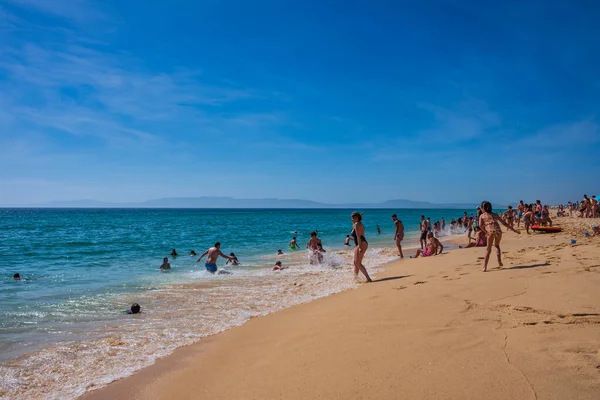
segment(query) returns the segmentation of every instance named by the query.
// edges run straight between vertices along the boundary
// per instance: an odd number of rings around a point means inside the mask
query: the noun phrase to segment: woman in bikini
[[[353,222],[353,228],[350,235],[354,240],[355,244],[354,257],[354,275],[357,280],[359,271],[363,273],[367,280],[367,282],[372,282],[372,281],[366,269],[362,263],[365,253],[368,247],[368,244],[364,236],[365,229],[362,223],[362,215],[356,211],[351,214],[351,218]]]
[[[520,234],[520,231],[516,230],[506,223],[496,214],[492,212],[492,206],[490,202],[484,201],[481,206],[483,212],[482,213],[479,219],[479,225],[483,232],[485,232],[487,240],[486,253],[482,270],[483,272],[487,271],[487,266],[491,252],[492,245],[496,247],[498,264],[501,268],[503,265],[501,259],[501,255],[500,242],[502,238],[502,231],[500,227],[500,223],[517,234]]]

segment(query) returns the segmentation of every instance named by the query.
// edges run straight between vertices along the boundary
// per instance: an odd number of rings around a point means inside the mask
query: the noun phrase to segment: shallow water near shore
[[[0,284],[0,392],[12,398],[74,398],[91,389],[128,375],[181,346],[240,324],[254,317],[355,287],[351,269],[353,250],[342,245],[351,228],[350,210],[129,210],[2,209],[1,213],[0,253],[5,261]],[[365,210],[364,220],[369,248],[364,264],[372,274],[378,267],[394,259],[392,213],[396,213],[406,226],[405,246],[417,241],[419,216],[423,214],[433,219],[459,217],[463,210]],[[188,253],[193,248],[199,254],[219,240],[225,253],[235,252],[242,264],[234,267],[226,266],[231,275],[212,275]],[[294,234],[303,247],[312,231],[317,229],[327,251],[323,264],[311,265],[306,250],[290,251],[287,245]],[[170,260],[173,269],[162,273],[158,268],[162,260],[175,247],[180,256]],[[138,315],[127,315],[122,311],[134,302],[141,304],[143,312]],[[276,260],[290,268],[280,272],[270,271]],[[11,275],[17,272],[26,279],[15,282]],[[277,257],[277,249],[281,249],[287,254]],[[382,234],[377,234],[376,225],[381,226]]]

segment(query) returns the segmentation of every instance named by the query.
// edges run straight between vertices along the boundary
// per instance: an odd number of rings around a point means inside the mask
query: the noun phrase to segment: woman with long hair
[[[492,204],[488,201],[484,201],[481,205],[482,212],[479,218],[479,226],[486,235],[487,240],[486,253],[482,270],[483,272],[487,271],[487,267],[491,251],[492,244],[496,247],[497,257],[499,267],[503,266],[501,259],[501,255],[500,242],[502,238],[502,231],[499,224],[501,224],[520,235],[520,231],[513,228],[495,213],[492,212]]]
[[[362,223],[362,216],[359,212],[354,212],[350,215],[353,222],[353,228],[350,235],[354,240],[355,244],[354,257],[354,273],[355,279],[358,279],[358,275],[359,271],[363,273],[367,280],[367,282],[372,282],[372,281],[366,269],[362,263],[365,253],[368,247],[368,243],[364,236],[365,229]]]

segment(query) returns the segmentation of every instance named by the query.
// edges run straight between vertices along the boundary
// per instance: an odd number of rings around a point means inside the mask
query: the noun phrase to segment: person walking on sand
[[[395,229],[395,234],[394,238],[399,254],[398,254],[402,259],[403,257],[403,253],[401,245],[401,243],[404,237],[404,227],[401,221],[398,219],[396,214],[393,214],[391,217],[393,221]]]
[[[482,271],[486,273],[492,245],[496,247],[497,257],[499,267],[503,266],[501,259],[501,255],[500,242],[502,238],[502,231],[499,224],[501,223],[507,228],[520,235],[520,231],[513,228],[505,222],[496,214],[492,212],[492,206],[489,201],[485,201],[480,205],[483,211],[479,219],[479,225],[483,232],[485,232],[487,240],[486,253],[483,266]]]
[[[365,229],[362,223],[362,215],[357,212],[352,212],[351,217],[353,224],[353,228],[351,232],[351,235],[355,242],[354,259],[354,276],[357,280],[359,271],[363,273],[367,280],[367,282],[373,282],[362,262],[366,251],[368,247],[368,243],[364,235]]]
[[[205,263],[205,267],[207,271],[213,274],[217,271],[217,267],[216,263],[219,256],[220,256],[229,260],[233,262],[234,258],[226,255],[220,251],[220,246],[221,246],[220,242],[216,242],[213,247],[212,247],[207,250],[198,258],[197,262],[199,262],[204,256],[208,256]]]

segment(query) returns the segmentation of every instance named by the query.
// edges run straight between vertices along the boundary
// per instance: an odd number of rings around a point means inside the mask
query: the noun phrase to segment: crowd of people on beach
[[[467,235],[467,244],[458,246],[460,248],[485,247],[486,249],[482,270],[486,271],[492,248],[496,248],[498,265],[502,266],[500,246],[502,235],[501,226],[520,234],[519,228],[523,225],[527,233],[532,229],[554,225],[550,213],[550,207],[539,200],[527,205],[522,199],[514,209],[511,205],[503,212],[497,213],[492,211],[491,202],[484,201],[476,210],[476,214],[466,212],[447,223],[444,217],[439,220],[432,222],[430,217],[420,216],[419,228],[420,234],[420,247],[411,258],[436,256],[443,253],[444,247],[440,240],[442,236],[463,234]],[[351,215],[352,223],[352,231],[345,237],[344,246],[349,247],[354,241],[354,274],[356,278],[361,272],[369,283],[371,279],[363,263],[364,256],[369,246],[365,236],[365,228],[362,222],[363,214],[354,211]],[[570,202],[566,205],[558,205],[556,214],[558,217],[575,215],[582,218],[596,218],[600,216],[597,196],[585,196],[581,202]],[[221,244],[217,241],[213,246],[200,255],[196,262],[200,262],[206,256],[205,267],[209,273],[230,274],[230,272],[217,269],[217,261],[219,257],[227,259],[226,265],[240,265],[239,260],[233,252],[227,255],[220,250]],[[310,238],[305,246],[308,251],[310,264],[317,265],[323,262],[326,251],[321,240],[318,236],[318,229],[310,233]],[[400,258],[404,258],[402,243],[405,237],[404,226],[396,213],[391,216],[394,229],[394,242]],[[289,242],[290,252],[301,248],[296,235]],[[168,257],[164,257],[160,270],[169,270],[171,266]],[[281,261],[277,261],[271,270],[278,271],[286,269]],[[592,226],[592,235],[600,234],[600,227]],[[179,255],[174,248],[170,255],[173,259]],[[376,231],[381,235],[381,227],[377,224]],[[195,251],[191,250],[189,256],[198,256]],[[280,248],[276,255],[286,255]]]

